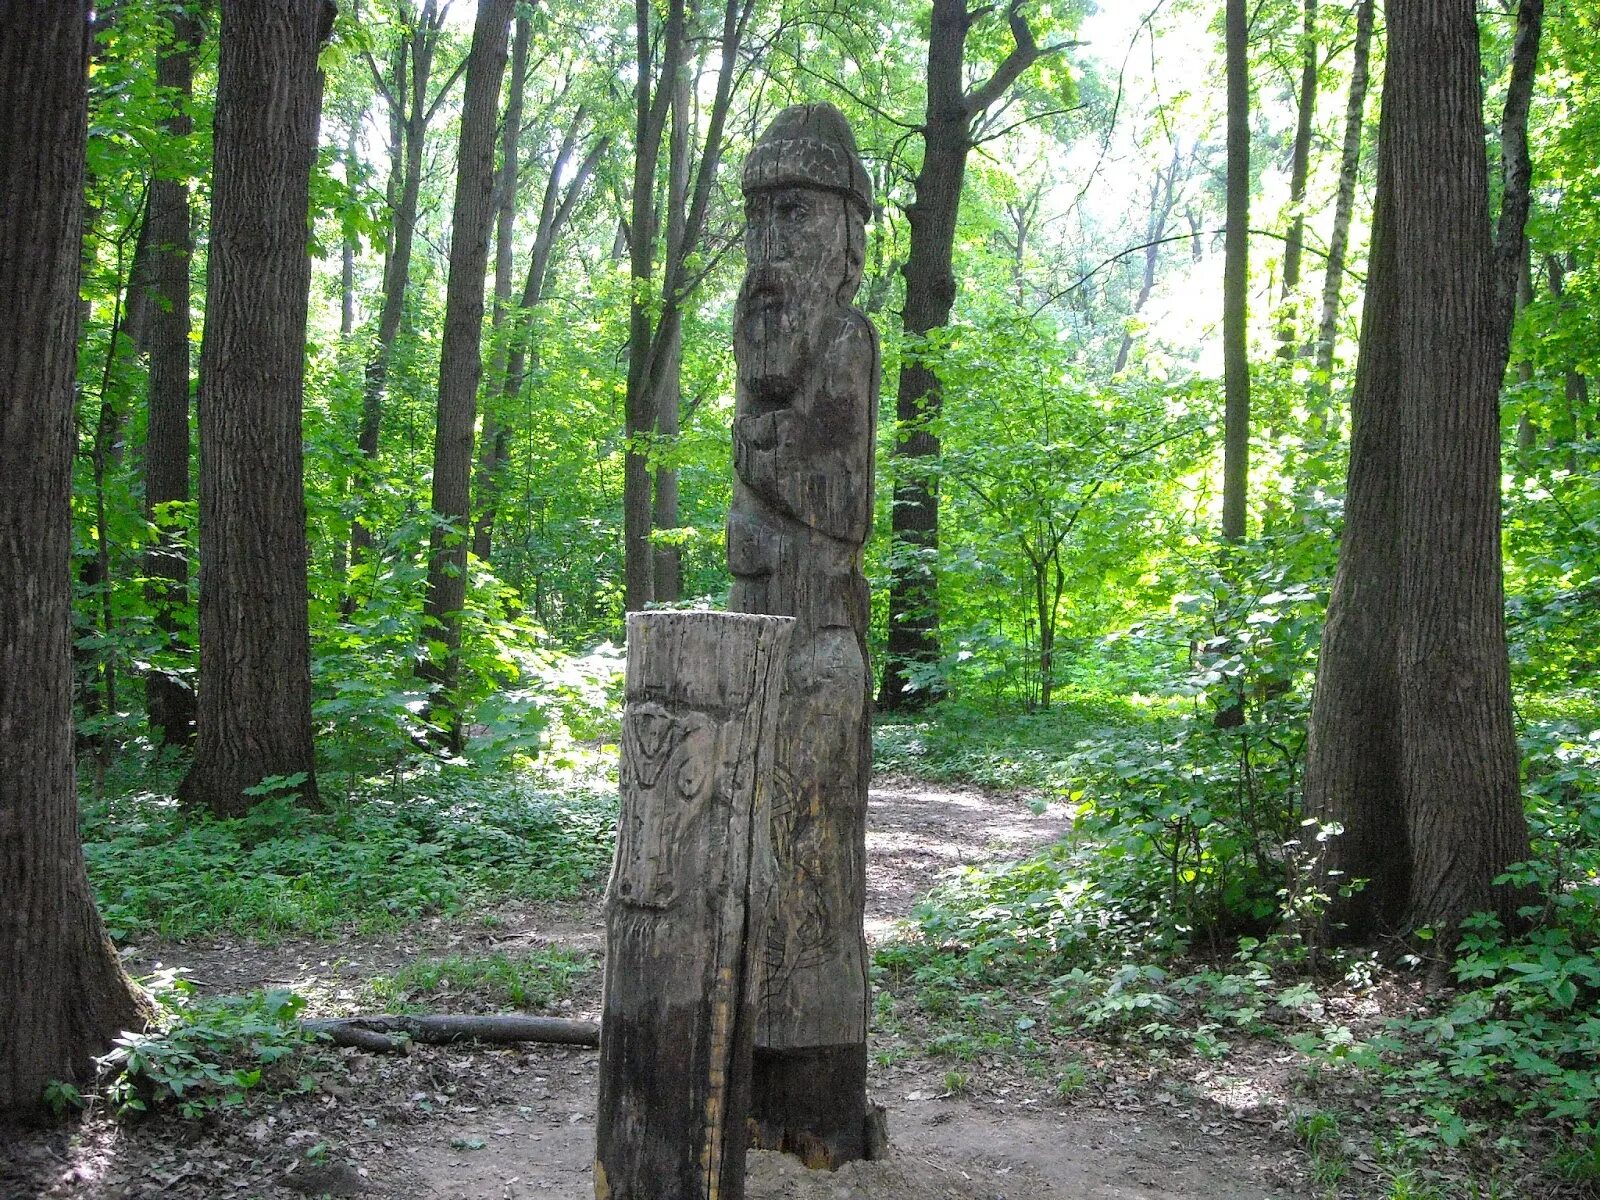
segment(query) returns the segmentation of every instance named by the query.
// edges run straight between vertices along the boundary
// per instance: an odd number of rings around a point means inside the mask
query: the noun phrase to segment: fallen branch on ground
[[[324,1035],[335,1044],[376,1052],[394,1052],[411,1042],[442,1045],[466,1041],[495,1044],[538,1042],[595,1047],[599,1045],[599,1023],[575,1019],[516,1015],[431,1015],[425,1016],[380,1014],[304,1021],[306,1031]]]

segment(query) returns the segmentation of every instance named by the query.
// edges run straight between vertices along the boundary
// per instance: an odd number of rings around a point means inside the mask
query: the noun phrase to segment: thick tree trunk
[[[70,510],[74,352],[77,329],[89,20],[85,2],[38,6],[7,0],[0,4],[0,77],[7,94],[0,108],[0,212],[0,452],[0,662],[0,744],[5,746],[6,769],[0,773],[0,1053],[0,1120],[42,1115],[44,1087],[53,1079],[84,1081],[119,1031],[143,1026],[149,1014],[105,936],[86,877],[78,831],[71,683]]]
[[[1375,19],[1375,0],[1359,0],[1350,87],[1347,105],[1333,226],[1331,230],[1316,344],[1316,367],[1312,385],[1313,419],[1324,426],[1329,434],[1336,432],[1329,404],[1340,301],[1361,153],[1369,77],[1370,50]]]
[[[188,185],[184,179],[158,177],[151,182],[148,219],[152,261],[147,432],[144,457],[147,515],[159,532],[159,540],[145,556],[145,570],[151,581],[148,594],[169,652],[181,652],[180,614],[187,605],[189,566],[180,524],[172,521],[166,506],[190,499],[190,269],[192,252]],[[175,111],[163,124],[173,138],[187,137],[193,126],[186,107],[191,98],[194,57],[202,35],[200,22],[181,9],[173,11],[173,47],[157,61],[157,82],[174,96]],[[145,692],[149,725],[166,747],[193,743],[197,700],[192,686],[170,670],[155,668],[146,673]]]
[[[935,689],[917,685],[915,674],[935,668],[940,655],[936,561],[938,549],[938,490],[935,475],[941,446],[926,423],[939,417],[942,395],[936,373],[918,357],[904,357],[898,376],[891,537],[899,563],[891,578],[885,667],[877,703],[886,711],[915,710],[937,697]],[[935,0],[929,37],[927,104],[923,130],[924,160],[915,182],[914,202],[906,212],[911,237],[904,275],[903,328],[910,341],[948,323],[957,290],[953,269],[953,250],[972,119],[963,89],[966,39],[971,21],[964,0]]]
[[[966,88],[965,42],[973,22],[993,12],[994,5],[969,11],[966,0],[934,0],[929,34],[927,103],[923,126],[924,157],[909,210],[910,245],[903,273],[906,285],[902,325],[911,342],[948,322],[956,294],[953,249],[972,123],[1005,97],[1022,73],[1044,55],[1063,48],[1038,46],[1019,0],[1003,7],[1014,44],[995,72],[982,82]],[[890,586],[886,657],[878,704],[887,711],[915,709],[936,698],[937,688],[916,685],[916,674],[936,670],[940,655],[937,581],[939,440],[925,423],[939,416],[942,398],[938,376],[917,356],[902,358],[896,398],[897,426],[891,531],[895,561]]]
[[[743,1196],[752,1053],[759,1002],[766,913],[775,884],[769,815],[785,662],[793,620],[782,617],[698,612],[629,614],[618,849],[607,896],[607,950],[596,1128],[595,1194],[599,1200],[652,1200],[656,1197],[738,1200]]]
[[[1346,827],[1329,847],[1326,882],[1372,881],[1356,898],[1335,904],[1329,915],[1346,936],[1434,928],[1448,947],[1462,918],[1490,909],[1512,924],[1520,894],[1491,884],[1507,865],[1529,856],[1510,703],[1500,556],[1498,395],[1505,371],[1510,311],[1500,258],[1515,266],[1522,235],[1516,197],[1527,185],[1510,171],[1500,249],[1491,238],[1482,133],[1477,21],[1471,0],[1419,0],[1390,10],[1374,242],[1353,409],[1356,424],[1345,529],[1313,707],[1305,794],[1313,815]]]
[[[322,86],[316,55],[332,24],[332,5],[324,0],[223,0],[220,41],[206,314],[201,356],[200,589],[200,684],[196,755],[178,795],[221,816],[243,813],[255,800],[244,792],[269,776],[305,776],[292,790],[309,800],[316,797],[310,702],[306,516],[301,435],[310,264],[306,213]]]
[[[431,504],[435,519],[430,541],[424,630],[429,641],[441,643],[444,649],[419,667],[419,674],[437,687],[429,705],[435,721],[444,726],[451,749],[460,748],[460,717],[455,695],[459,675],[460,617],[467,590],[467,552],[470,527],[470,483],[478,385],[482,373],[481,342],[489,234],[494,211],[494,145],[499,94],[505,74],[508,32],[515,0],[481,0],[466,70],[440,369]]]
[[[1248,22],[1246,0],[1227,0],[1225,20],[1227,99],[1226,241],[1223,292],[1223,347],[1225,386],[1225,430],[1222,532],[1225,539],[1234,543],[1244,538],[1247,524],[1250,420],[1247,302],[1249,270],[1250,131],[1249,126]]]
[[[1299,90],[1297,123],[1291,163],[1290,220],[1285,246],[1281,298],[1283,309],[1279,322],[1279,358],[1292,359],[1299,354],[1299,341],[1293,307],[1301,278],[1305,223],[1305,205],[1318,83],[1318,60],[1316,30],[1318,0],[1304,0],[1302,71]]]

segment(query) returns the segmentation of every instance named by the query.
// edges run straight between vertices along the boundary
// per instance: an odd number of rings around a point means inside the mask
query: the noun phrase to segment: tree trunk
[[[654,246],[661,235],[661,215],[656,193],[661,144],[685,64],[691,14],[686,13],[684,0],[669,0],[665,17],[657,28],[649,0],[636,0],[635,155],[630,218],[624,225],[634,292],[630,312],[625,430],[628,441],[624,466],[624,605],[635,612],[655,600],[656,559],[651,545],[653,480],[647,443],[659,433],[659,403],[680,337],[682,307],[699,282],[689,258],[704,229],[724,146],[724,129],[731,104],[734,78],[756,0],[723,0],[720,37],[694,37],[707,56],[714,51],[721,62],[692,179],[686,190],[681,235],[657,264]]]
[[[562,183],[567,177],[567,165],[576,149],[586,110],[580,105],[566,131],[548,175],[525,283],[511,331],[507,337],[507,360],[499,387],[504,411],[510,411],[514,400],[521,396],[530,360],[534,357],[533,336],[533,311],[541,301],[555,244],[587,186],[610,142],[609,137],[599,135],[563,189]],[[480,489],[486,499],[479,505],[474,532],[474,553],[486,563],[491,552],[501,474],[509,467],[511,430],[497,420],[490,445],[487,426],[479,471]]]
[[[181,612],[187,607],[189,565],[180,522],[172,521],[169,505],[190,499],[190,270],[192,253],[188,183],[182,178],[156,178],[150,184],[149,215],[153,299],[149,348],[148,413],[144,461],[147,516],[158,531],[158,541],[145,556],[149,598],[169,654],[185,655],[180,636]],[[192,685],[171,670],[156,666],[145,674],[145,694],[149,724],[164,746],[189,746],[194,739],[197,700]],[[172,17],[173,45],[157,62],[157,82],[175,97],[173,113],[163,127],[174,139],[188,137],[193,125],[186,108],[192,95],[194,58],[203,33],[199,21],[177,8]]]
[[[383,401],[390,357],[404,317],[404,304],[417,220],[427,127],[435,111],[455,79],[454,75],[431,101],[427,92],[444,17],[434,0],[425,0],[421,12],[411,20],[412,34],[397,47],[392,80],[377,80],[390,109],[391,166],[387,192],[392,214],[392,230],[385,260],[376,345],[365,371],[362,413],[357,443],[369,477],[379,455]],[[374,538],[365,520],[352,522],[350,559],[353,564],[368,556]]]
[[[1369,75],[1370,50],[1375,19],[1375,0],[1359,0],[1350,87],[1347,105],[1333,227],[1331,231],[1316,345],[1316,366],[1312,385],[1313,421],[1324,426],[1330,435],[1337,432],[1329,403],[1340,301],[1361,153]]]
[[[1038,47],[1018,1],[1003,10],[1015,45],[989,79],[966,89],[965,41],[973,23],[990,12],[993,6],[968,11],[966,0],[934,0],[929,35],[927,104],[922,129],[925,152],[909,210],[910,245],[903,273],[906,283],[902,325],[911,343],[948,322],[957,290],[953,270],[953,249],[972,123],[1007,94],[1020,75],[1040,57],[1061,47]],[[920,708],[936,697],[937,688],[916,685],[915,674],[936,669],[940,656],[937,580],[939,439],[926,425],[939,417],[943,395],[933,369],[913,353],[902,358],[896,400],[897,425],[891,532],[895,561],[890,586],[886,660],[878,704],[888,711]]]
[[[1237,542],[1245,538],[1247,521],[1250,421],[1250,389],[1247,309],[1249,245],[1250,157],[1248,45],[1248,21],[1246,0],[1227,0],[1225,20],[1227,95],[1226,237],[1223,294],[1223,345],[1225,388],[1225,431],[1222,532],[1226,541]]]
[[[656,281],[655,248],[660,226],[655,193],[659,154],[670,103],[682,65],[686,15],[683,0],[669,0],[668,11],[657,37],[652,39],[652,9],[648,0],[636,0],[635,157],[628,233],[630,274],[633,283],[628,346],[628,371],[625,409],[624,516],[624,610],[641,611],[654,599],[654,562],[650,544],[652,483],[645,441],[655,432],[658,388],[650,370],[650,357],[658,333],[649,293]],[[660,324],[677,323],[676,313],[662,305]],[[655,78],[655,45],[660,44],[659,79]]]
[[[121,1030],[142,1028],[150,1015],[104,933],[88,883],[79,838],[73,751],[70,578],[74,352],[77,331],[89,26],[87,4],[64,2],[43,7],[9,1],[0,5],[0,77],[7,94],[0,108],[0,159],[9,167],[0,187],[0,409],[0,590],[0,744],[5,745],[6,769],[0,773],[0,1051],[0,1121],[44,1115],[43,1089],[52,1080],[87,1080],[93,1060]]]
[[[494,303],[491,318],[494,333],[489,392],[484,406],[472,553],[486,565],[491,555],[493,522],[498,475],[509,449],[498,406],[489,397],[508,397],[515,393],[508,387],[511,335],[515,220],[517,204],[522,116],[532,29],[528,15],[517,14],[511,59],[511,71],[503,123],[501,157],[496,183]]]
[[[1318,58],[1316,32],[1318,0],[1304,0],[1302,71],[1298,99],[1298,116],[1291,163],[1290,220],[1285,247],[1281,298],[1283,309],[1279,323],[1279,358],[1293,360],[1300,353],[1293,307],[1301,278],[1305,222],[1305,205],[1318,83]]]
[[[666,242],[668,261],[681,261],[686,253],[685,241],[690,168],[689,156],[691,116],[688,73],[681,70],[673,84],[667,177]],[[681,387],[682,325],[673,327],[671,341],[662,347],[654,404],[657,441],[670,454],[681,432]],[[681,553],[676,543],[653,546],[653,599],[659,603],[673,603],[681,599],[682,583]],[[677,468],[668,462],[657,465],[654,475],[653,529],[676,530],[680,518]]]
[[[424,623],[427,639],[444,647],[419,667],[419,674],[437,687],[429,705],[435,721],[445,728],[450,749],[460,750],[461,725],[456,693],[460,663],[460,615],[467,589],[467,549],[470,527],[470,489],[477,389],[482,372],[481,343],[489,234],[494,211],[494,146],[499,95],[505,74],[508,32],[515,0],[481,0],[475,23],[464,92],[440,370],[431,505],[435,519],[430,544]]]
[[[1512,925],[1521,894],[1491,883],[1510,863],[1529,857],[1511,712],[1500,559],[1499,391],[1506,367],[1512,281],[1501,278],[1520,258],[1527,173],[1509,170],[1499,249],[1491,236],[1482,128],[1477,21],[1471,0],[1417,0],[1390,10],[1372,261],[1353,407],[1355,426],[1345,527],[1313,705],[1306,782],[1307,807],[1320,819],[1346,828],[1329,846],[1324,882],[1372,881],[1358,896],[1334,904],[1327,918],[1350,937],[1433,928],[1448,948],[1462,918],[1489,909]],[[1520,33],[1517,54],[1530,80],[1537,22],[1530,42]]]
[[[618,848],[607,896],[607,948],[596,1129],[595,1190],[598,1200],[650,1200],[663,1196],[742,1200],[746,1133],[767,908],[775,884],[769,820],[780,697],[792,618],[698,612],[629,615]]]
[[[1172,160],[1167,169],[1159,173],[1151,186],[1151,196],[1144,251],[1144,263],[1140,289],[1135,299],[1131,316],[1138,316],[1153,292],[1159,263],[1161,246],[1175,203],[1175,192],[1181,161],[1181,151],[1175,147]],[[1126,367],[1133,343],[1133,334],[1125,329],[1111,375],[1119,375]]]
[[[316,55],[332,24],[333,6],[325,0],[223,0],[219,56],[206,315],[201,354],[200,591],[200,691],[195,759],[178,792],[182,801],[234,816],[255,802],[245,791],[274,776],[305,777],[290,789],[310,801],[316,798],[310,703],[306,511],[304,499],[301,426],[310,265],[306,216],[322,86]]]

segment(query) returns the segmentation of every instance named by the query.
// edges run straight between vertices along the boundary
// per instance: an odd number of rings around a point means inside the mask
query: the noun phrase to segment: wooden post
[[[793,619],[709,612],[629,613],[618,844],[607,899],[607,939],[596,1139],[596,1200],[742,1200],[759,962],[774,875],[766,806],[784,665]]]

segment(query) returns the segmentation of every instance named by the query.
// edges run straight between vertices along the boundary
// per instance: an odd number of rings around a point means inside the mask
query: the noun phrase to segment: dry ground
[[[344,1073],[315,1094],[196,1124],[165,1117],[130,1126],[93,1113],[72,1129],[18,1138],[0,1148],[0,1197],[128,1200],[345,1196],[384,1200],[575,1200],[590,1197],[596,1055],[586,1050],[531,1046],[517,1049],[419,1048],[400,1058],[341,1052]],[[948,1066],[887,1033],[877,1041],[872,1089],[889,1110],[893,1157],[820,1175],[772,1153],[751,1156],[750,1200],[1281,1200],[1313,1194],[1303,1180],[1304,1161],[1286,1133],[1286,1084],[1268,1056],[1174,1081],[1109,1066],[1104,1084],[1061,1101],[1047,1083],[1001,1060],[965,1064],[960,1095],[948,1091]],[[312,1013],[348,1012],[364,979],[422,957],[558,946],[601,953],[603,929],[598,897],[564,904],[502,906],[493,921],[435,921],[393,936],[276,944],[214,942],[143,946],[135,954],[136,967],[182,966],[207,989],[226,994],[266,985],[291,987],[310,997]],[[888,779],[873,791],[869,839],[869,937],[880,940],[949,866],[1014,857],[1061,834],[1066,818],[1053,810],[1037,815],[1016,797]],[[573,1015],[599,1015],[599,971],[591,971],[561,1009]]]

